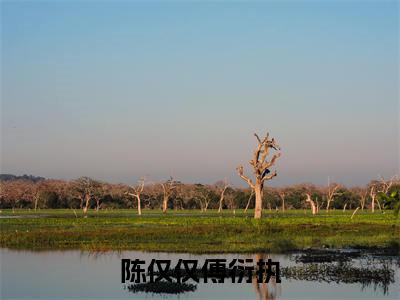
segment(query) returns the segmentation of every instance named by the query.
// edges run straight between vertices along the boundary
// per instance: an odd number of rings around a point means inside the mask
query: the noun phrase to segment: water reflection
[[[252,281],[254,289],[258,297],[258,299],[263,300],[273,300],[277,299],[280,295],[280,291],[281,285],[282,284],[276,283],[276,277],[272,277],[270,281],[267,283],[268,282],[259,283],[256,277],[254,276]],[[259,253],[255,255],[254,261],[256,262],[260,260],[265,260],[271,258],[269,255],[262,253]]]
[[[399,266],[400,262],[400,257],[384,257],[369,255],[364,256],[358,252],[350,251],[337,252],[308,251],[291,255],[289,259],[297,264],[281,267],[281,277],[290,280],[333,283],[340,284],[359,284],[361,291],[372,286],[374,290],[380,289],[383,295],[387,295],[389,290],[390,285],[395,283],[395,266]],[[171,282],[156,282],[158,283],[131,284],[126,288],[133,293],[141,292],[155,294],[181,294],[187,292],[194,292],[198,286],[194,283],[190,284]],[[263,300],[269,300],[280,299],[282,292],[282,285],[276,282],[276,277],[272,277],[269,282],[260,283],[256,276],[257,268],[255,264],[251,283],[258,299]],[[262,253],[254,254],[254,262],[270,259],[270,255]],[[195,272],[200,279],[203,275],[202,269],[197,269]],[[228,279],[233,275],[227,270],[225,278]],[[168,275],[174,278],[174,272],[171,271]],[[186,270],[181,270],[180,273],[184,275]]]
[[[256,277],[253,277],[253,286],[257,296],[258,296],[258,299],[263,300],[272,300],[279,299],[281,285],[276,283],[277,282],[273,279],[268,283],[258,283]]]
[[[368,287],[372,286],[374,290],[379,289],[387,296],[390,284],[395,283],[395,268],[400,265],[400,257],[396,256],[383,256],[382,253],[364,253],[359,250],[333,251],[310,250],[305,252],[293,255],[292,259],[296,262],[296,266],[282,267],[282,274],[285,278],[306,281],[312,281],[343,284],[349,284],[356,283],[360,284],[362,290]]]
[[[198,255],[170,253],[152,253],[135,251],[113,252],[48,251],[42,252],[13,251],[1,249],[1,299],[27,298],[32,299],[82,299],[86,298],[99,299],[135,299],[164,298],[166,294],[171,299],[179,299],[183,294],[186,299],[198,298],[207,299],[292,299],[300,297],[311,299],[323,299],[352,298],[375,299],[381,295],[387,299],[398,299],[400,291],[400,256],[388,256],[358,251],[326,252],[310,251],[288,255],[270,255],[261,253],[252,255],[225,254],[221,255]],[[121,258],[139,258],[149,263],[153,258],[171,260],[171,265],[175,266],[179,259],[196,259],[201,267],[206,259],[223,258],[228,262],[235,258],[253,259],[254,264],[261,259],[265,260],[269,258],[280,263],[282,283],[277,283],[273,277],[268,283],[258,283],[255,274],[250,276],[252,282],[246,283],[246,276],[241,283],[232,283],[231,274],[227,274],[225,283],[208,283],[189,281],[181,284],[165,282],[159,282],[154,284],[142,283],[138,284],[130,283],[125,285],[121,284]],[[197,275],[203,275],[200,268]]]

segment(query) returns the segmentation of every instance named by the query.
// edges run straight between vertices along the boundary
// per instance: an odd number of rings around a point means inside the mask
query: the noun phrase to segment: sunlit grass
[[[227,210],[220,214],[213,210],[203,213],[194,210],[170,211],[165,214],[158,210],[144,210],[143,215],[138,217],[135,210],[91,211],[88,218],[83,218],[81,211],[65,210],[15,210],[3,210],[0,216],[0,246],[17,249],[30,249],[34,250],[49,249],[121,250],[128,249],[136,250],[204,253],[219,252],[252,252],[261,251],[282,252],[311,247],[328,247],[332,248],[349,247],[386,247],[400,241],[400,221],[390,212],[382,213],[358,212],[352,220],[350,211],[345,212],[339,211],[323,212],[316,216],[312,216],[309,211],[291,210],[284,213],[265,210],[262,220],[254,220],[252,210],[245,213],[241,210]],[[16,218],[4,218],[4,216],[20,216]]]

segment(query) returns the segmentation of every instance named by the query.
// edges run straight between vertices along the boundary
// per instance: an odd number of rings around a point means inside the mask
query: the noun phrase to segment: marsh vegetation
[[[352,220],[350,211],[332,211],[313,215],[307,210],[288,210],[284,212],[264,210],[264,218],[258,220],[252,219],[253,211],[235,210],[224,210],[222,214],[215,210],[209,210],[205,213],[197,210],[171,212],[165,215],[161,210],[143,210],[141,217],[131,210],[112,210],[90,211],[87,219],[82,217],[84,212],[75,212],[71,209],[63,210],[49,210],[41,209],[40,211],[28,210],[3,210],[0,222],[1,233],[0,246],[15,249],[33,249],[37,250],[52,249],[115,250],[127,249],[153,251],[202,253],[286,252],[295,250],[311,248],[388,248],[399,251],[400,221],[389,211],[382,213],[360,212]]]

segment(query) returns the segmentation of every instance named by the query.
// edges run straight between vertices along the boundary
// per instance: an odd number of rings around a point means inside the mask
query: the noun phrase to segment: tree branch
[[[267,176],[265,176],[262,178],[262,182],[267,181],[265,180],[270,180],[274,177],[277,176],[277,172],[275,170],[273,173]]]
[[[243,166],[239,166],[238,168],[237,166],[237,170],[240,177],[245,181],[246,181],[251,188],[254,188],[254,185],[251,179],[244,175]]]
[[[279,153],[273,155],[273,156],[270,162],[267,162],[263,163],[263,170],[262,170],[264,173],[265,169],[269,168],[274,165],[276,161],[281,155],[280,151]]]

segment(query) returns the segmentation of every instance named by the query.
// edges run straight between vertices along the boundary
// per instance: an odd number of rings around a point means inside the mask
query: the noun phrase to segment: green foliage
[[[374,214],[370,212],[359,212],[356,219],[351,219],[351,212],[333,211],[312,216],[307,210],[289,210],[284,213],[264,211],[264,218],[257,220],[252,218],[254,212],[250,210],[246,213],[238,208],[234,216],[232,210],[218,214],[216,210],[209,210],[204,214],[198,210],[169,212],[165,215],[159,210],[144,209],[142,217],[137,215],[134,209],[113,210],[105,209],[97,211],[90,210],[88,218],[84,218],[81,210],[74,211],[70,209],[42,209],[36,212],[27,210],[3,210],[0,222],[0,247],[35,250],[54,249],[111,250],[132,250],[199,253],[216,253],[275,252],[279,253],[313,247],[319,248],[324,247],[334,248],[349,247],[398,247],[395,241],[400,240],[400,222],[391,214]],[[15,216],[24,216],[16,219]]]
[[[379,199],[383,201],[383,205],[385,209],[393,209],[393,211],[396,217],[400,216],[399,215],[400,207],[400,195],[398,191],[392,191],[389,196],[382,192],[378,194]]]
[[[357,196],[349,190],[344,188],[342,188],[338,190],[338,194],[334,199],[333,204],[332,206],[337,209],[341,209],[343,208],[346,203],[349,209],[350,208],[357,207],[359,202],[359,200]]]
[[[57,194],[55,192],[51,191],[44,190],[39,193],[39,197],[38,206],[41,208],[55,208],[59,207],[58,198]]]

